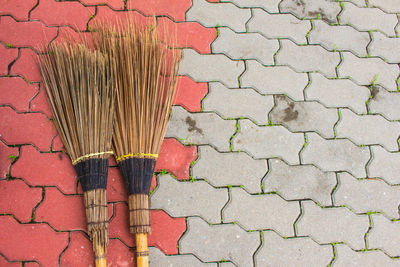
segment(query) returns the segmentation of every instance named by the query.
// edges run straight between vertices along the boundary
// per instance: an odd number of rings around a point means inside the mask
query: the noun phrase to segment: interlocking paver
[[[228,200],[228,196],[227,189],[216,189],[214,188],[204,181],[186,182],[181,182],[173,178],[169,175],[163,175],[158,177],[158,186],[151,196],[151,208],[156,209],[163,209],[168,213],[175,217],[188,216],[200,216],[210,223],[219,223],[221,220],[220,212],[221,210]],[[185,194],[181,192],[183,192],[188,192]]]
[[[186,13],[186,20],[191,21],[196,21],[203,25],[207,27],[226,26],[237,32],[242,32],[246,31],[245,24],[251,17],[251,13],[250,9],[241,9],[231,3],[211,3],[204,0],[193,0],[192,5]]]
[[[367,165],[367,169],[370,177],[377,177],[382,178],[389,183],[394,184],[400,184],[400,178],[398,174],[400,173],[400,166],[398,163],[400,160],[400,152],[395,153],[389,152],[380,146],[371,146],[371,150],[372,158],[371,163]]]
[[[225,84],[229,87],[236,87],[238,84],[238,78],[245,69],[243,61],[234,61],[230,59],[224,55],[209,55],[199,54],[195,51],[190,49],[184,49],[182,55],[182,59],[180,63],[180,75],[187,75],[194,79],[194,80],[198,82],[219,81]]]
[[[348,79],[328,79],[322,75],[318,73],[310,73],[311,84],[305,89],[305,100],[316,100],[320,102],[325,106],[330,107],[347,107],[353,110],[358,113],[367,113],[365,102],[369,99],[370,95],[370,91],[367,87],[358,85]]]
[[[368,147],[359,147],[355,145],[350,141],[346,139],[327,140],[314,133],[306,133],[307,144],[301,154],[302,159],[302,163],[309,164],[313,164],[325,171],[347,171],[358,177],[365,177],[366,173],[365,166],[370,158],[370,153]]]
[[[22,22],[17,22],[12,18],[7,16],[3,16],[0,21],[0,40],[5,43],[7,43],[15,47],[31,47],[40,52],[45,52],[47,48],[46,46],[52,39],[56,37],[57,33],[57,28],[53,28],[47,27],[42,23],[38,21]]]
[[[167,256],[162,253],[159,249],[153,247],[149,247],[150,262],[148,263],[152,266],[191,266],[195,267],[202,266],[207,266],[211,267],[212,266],[217,267],[217,263],[202,263],[199,259],[194,256],[189,254],[187,255],[175,255]]]
[[[127,0],[126,3],[128,9],[133,9],[138,10],[147,15],[166,15],[170,17],[176,21],[181,21],[185,20],[185,13],[191,5],[191,0],[183,0],[179,1],[179,4],[174,4],[174,1],[168,0]]]
[[[31,220],[32,212],[33,208],[37,205],[42,198],[42,190],[39,188],[31,188],[26,185],[22,180],[0,180],[0,193],[2,197],[2,201],[0,203],[0,213],[14,214],[15,218],[22,222],[28,222]]]
[[[28,48],[24,49],[20,49],[19,52],[19,57],[11,67],[10,72],[11,75],[19,75],[23,77],[25,79],[30,82],[38,82],[42,80],[42,76],[41,75],[38,67],[36,63],[37,54],[32,50]]]
[[[269,12],[275,13],[279,12],[278,5],[281,0],[261,0],[257,1],[249,0],[220,0],[220,2],[231,2],[235,4],[240,7],[259,7],[264,9],[268,11]]]
[[[282,12],[290,12],[294,14],[300,18],[315,18],[319,17],[324,20],[330,23],[334,23],[337,22],[337,16],[341,10],[339,3],[335,1],[325,0],[314,1],[312,0],[283,0],[280,4],[280,8]]]
[[[251,266],[253,262],[252,256],[260,244],[259,232],[246,232],[237,225],[230,224],[210,225],[208,224],[200,218],[194,217],[189,217],[187,220],[188,229],[179,242],[180,253],[193,253],[204,262],[225,260],[229,260],[241,266]],[[201,242],[202,246],[198,246],[199,242]]]
[[[230,188],[230,201],[224,209],[222,215],[224,223],[238,222],[238,223],[247,230],[257,230],[272,229],[284,236],[293,236],[294,234],[293,224],[299,215],[300,211],[299,203],[294,201],[290,202],[283,199],[275,194],[251,195],[247,193],[241,188]]]
[[[321,246],[308,237],[292,238],[284,239],[272,231],[263,231],[264,241],[262,246],[255,257],[256,266],[327,266],[332,259],[333,255],[332,249],[329,245]]]
[[[286,94],[295,100],[303,100],[303,90],[308,82],[308,76],[304,73],[298,73],[286,66],[266,67],[254,60],[246,60],[246,70],[240,78],[241,84],[244,87],[252,87],[262,94]]]
[[[388,184],[381,180],[375,179],[368,179],[358,180],[347,173],[339,173],[338,176],[339,182],[339,186],[334,195],[334,199],[335,205],[344,205],[348,206],[358,213],[365,213],[373,211],[382,212],[387,216],[391,218],[399,218],[398,207],[400,203],[400,187],[389,186]]]
[[[349,77],[359,84],[362,85],[379,84],[383,86],[387,89],[393,91],[397,90],[396,80],[400,74],[399,69],[397,65],[385,63],[382,59],[378,58],[359,58],[349,52],[342,52],[343,58],[342,63],[338,67],[338,71],[339,77],[344,78]]]
[[[377,8],[360,8],[348,2],[343,2],[343,11],[340,15],[340,25],[348,24],[354,26],[357,30],[361,31],[378,30],[388,35],[394,36],[395,34],[394,29],[398,22],[396,14],[388,14]]]
[[[367,243],[370,248],[375,249],[380,248],[391,256],[393,257],[400,256],[399,245],[400,247],[400,221],[391,221],[383,215],[379,214],[371,214],[372,224],[372,228],[366,238]]]
[[[171,116],[166,133],[166,137],[174,137],[179,139],[183,144],[209,144],[215,146],[220,151],[229,151],[229,138],[235,133],[236,123],[234,120],[224,120],[215,113],[190,113],[184,110],[182,107],[177,106],[172,108]]]
[[[371,113],[377,113],[382,115],[386,118],[390,120],[400,120],[400,109],[398,109],[398,103],[400,103],[400,92],[390,92],[379,86],[374,86],[370,89],[372,90],[371,97],[368,104],[369,109]]]
[[[363,266],[367,267],[382,266],[392,267],[399,266],[400,260],[391,258],[386,255],[381,251],[365,251],[357,252],[353,250],[349,247],[343,244],[338,244],[334,247],[336,247],[336,256],[334,266]]]
[[[7,75],[8,71],[8,68],[10,64],[11,63],[17,58],[18,54],[18,50],[14,48],[8,48],[5,46],[1,44],[0,45],[0,56],[2,59],[2,61],[0,63],[0,75]]]
[[[1,96],[0,105],[10,105],[16,110],[20,112],[24,112],[28,111],[29,105],[30,100],[37,94],[38,90],[38,84],[30,84],[26,82],[20,77],[0,77],[0,92]]]
[[[115,10],[123,10],[124,8],[124,1],[122,0],[108,0],[104,2],[103,2],[100,0],[81,0],[78,2],[80,2],[85,5],[98,5],[102,6],[106,5]]]
[[[277,40],[270,40],[265,38],[261,35],[257,33],[236,33],[228,28],[220,27],[218,31],[219,33],[218,37],[212,44],[212,49],[213,53],[223,53],[234,59],[255,59],[259,60],[262,64],[267,65],[273,65],[274,63],[273,55],[279,49],[279,44]]]
[[[0,15],[10,15],[14,17],[15,19],[20,20],[27,20],[29,11],[36,5],[37,1],[35,0],[16,0],[12,1],[6,0],[0,0],[0,6],[2,7],[0,11]]]
[[[0,138],[0,179],[6,177],[9,172],[9,170],[11,163],[15,160],[12,158],[16,157],[15,158],[19,156],[19,151],[18,147],[8,147]]]
[[[307,32],[311,29],[311,25],[308,21],[300,20],[290,14],[270,14],[260,9],[253,9],[252,19],[247,23],[248,31],[251,32],[258,32],[262,34],[268,38],[286,38],[293,39],[297,43],[306,43],[306,36]],[[280,27],[276,27],[277,24]]]
[[[325,49],[320,46],[315,45],[305,46],[299,46],[289,40],[281,40],[281,48],[276,56],[277,64],[282,65],[287,65],[292,67],[300,72],[306,72],[317,71],[329,77],[336,77],[336,72],[335,67],[340,63],[340,57],[339,53],[326,51]]]
[[[369,0],[369,5],[371,6],[378,7],[384,11],[390,13],[400,13],[400,7],[398,1],[394,0]]]
[[[251,88],[241,89],[230,89],[219,83],[209,83],[209,92],[202,102],[203,111],[214,111],[224,118],[238,118],[243,117],[252,119],[258,124],[268,124],[268,114],[274,105],[273,96],[263,96]]]
[[[307,199],[311,199],[325,206],[332,205],[331,196],[332,191],[336,185],[336,175],[332,172],[323,172],[314,166],[312,165],[300,165],[292,166],[279,159],[269,159],[269,171],[264,180],[263,181],[263,186],[264,192],[278,192],[281,196],[287,200]]]
[[[366,48],[370,40],[369,34],[366,32],[360,32],[349,26],[331,26],[325,22],[320,20],[313,20],[313,28],[309,35],[309,40],[310,44],[319,44],[331,51],[344,50],[349,50],[355,53],[360,56],[367,57],[367,52]]]
[[[62,232],[56,232],[48,225],[43,223],[37,224],[19,224],[15,219],[10,216],[0,216],[0,240],[7,240],[7,242],[0,242],[0,252],[8,259],[14,261],[22,260],[29,261],[37,260],[43,267],[58,266],[58,258],[60,254],[68,245],[68,233]]]
[[[286,127],[291,131],[296,132],[316,131],[325,137],[329,137],[333,138],[334,136],[333,126],[338,121],[338,114],[336,109],[328,109],[316,102],[295,102],[284,96],[275,96],[276,104],[270,113],[271,123],[284,125]]]
[[[197,83],[188,77],[184,76],[179,76],[178,81],[178,86],[176,96],[174,100],[174,104],[184,107],[187,111],[192,112],[201,112],[201,101],[208,92],[208,88],[207,83]]]
[[[369,227],[369,220],[367,215],[357,215],[346,208],[323,208],[319,207],[314,203],[310,201],[302,202],[302,215],[297,224],[297,234],[309,236],[317,242],[321,244],[326,243],[344,242],[345,243],[354,249],[360,250],[364,248],[364,236]]]
[[[372,35],[372,41],[368,48],[371,56],[377,56],[381,57],[385,59],[390,63],[399,63],[400,61],[400,38],[390,38],[383,34],[379,32],[373,32]]]
[[[220,153],[210,146],[199,146],[199,157],[198,159],[192,168],[192,174],[195,179],[206,179],[211,185],[219,187],[224,186],[243,186],[249,193],[257,193],[261,191],[261,180],[268,170],[268,168],[266,160],[256,160],[252,158],[244,152],[224,153]]]
[[[366,145],[379,144],[384,146],[388,150],[393,152],[399,150],[399,146],[397,140],[400,134],[400,122],[391,122],[379,115],[358,115],[347,109],[341,109],[341,119],[336,127],[337,137],[342,138],[348,138],[359,145]]]
[[[292,133],[282,126],[257,126],[249,120],[239,120],[239,131],[232,140],[233,151],[241,150],[247,152],[256,158],[261,158],[280,157],[291,164],[298,164],[299,160],[298,153],[301,149],[304,143],[304,139],[303,134],[297,133]]]

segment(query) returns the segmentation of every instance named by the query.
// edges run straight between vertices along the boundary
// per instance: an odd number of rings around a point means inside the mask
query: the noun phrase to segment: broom
[[[98,38],[95,42],[102,51],[113,51],[109,53],[115,61],[113,73],[117,90],[113,145],[117,162],[124,178],[129,197],[130,232],[136,235],[136,245],[137,267],[148,266],[148,254],[147,235],[150,231],[149,204],[148,196],[154,169],[160,148],[166,131],[169,114],[176,91],[178,64],[180,57],[179,51],[167,47],[162,43],[159,30],[154,25],[139,26],[131,20],[126,25],[107,26],[104,22],[99,25],[96,33]]]
[[[112,82],[112,77],[108,67],[108,59],[97,51],[91,51],[83,44],[73,44],[69,42],[63,44],[51,45],[49,54],[38,57],[38,64],[43,77],[47,95],[57,130],[75,169],[84,193],[84,202],[89,236],[93,243],[96,266],[106,266],[106,248],[108,244],[108,218],[106,192],[108,161],[111,152],[115,92]]]

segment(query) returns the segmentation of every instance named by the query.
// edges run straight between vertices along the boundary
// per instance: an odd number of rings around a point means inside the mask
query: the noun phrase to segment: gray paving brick
[[[297,133],[292,133],[282,126],[265,126],[261,127],[256,125],[249,120],[239,120],[239,131],[232,141],[233,150],[236,151],[238,150],[245,151],[257,158],[262,158],[279,157],[292,164],[299,164],[299,159],[298,154],[304,143],[304,139],[303,134]]]
[[[216,147],[220,151],[229,151],[229,140],[236,130],[236,122],[233,120],[224,120],[215,113],[190,113],[178,105],[172,108],[171,116],[165,137],[174,137],[180,140],[184,144],[210,144]]]
[[[308,82],[308,76],[304,73],[298,73],[286,66],[265,67],[254,60],[248,60],[246,63],[246,70],[241,77],[241,83],[243,87],[252,87],[262,94],[286,94],[295,100],[303,100],[303,90]]]
[[[222,262],[220,263],[219,263],[218,267],[235,267],[238,265],[236,265],[231,262]]]
[[[372,228],[367,237],[367,243],[369,248],[374,249],[380,248],[393,257],[400,256],[400,221],[391,221],[381,214],[371,214],[372,222]]]
[[[279,195],[288,200],[305,199],[311,199],[325,206],[332,205],[331,197],[331,193],[336,184],[336,177],[334,172],[323,172],[314,166],[312,165],[301,165],[291,166],[279,159],[269,159],[269,171],[263,182],[263,186],[264,192],[279,192]]]
[[[369,99],[370,95],[370,91],[367,87],[358,85],[348,79],[328,79],[322,75],[318,73],[310,73],[311,84],[305,89],[305,96],[306,100],[316,100],[320,102],[324,105],[328,107],[347,107],[353,110],[358,113],[367,113],[365,102]]]
[[[377,56],[381,57],[385,59],[390,63],[400,63],[400,38],[391,38],[379,32],[373,32],[372,35],[373,36],[372,41],[368,48],[371,56]]]
[[[311,28],[310,22],[306,21],[300,20],[290,14],[270,14],[260,9],[254,9],[252,17],[247,24],[248,30],[250,32],[258,32],[262,34],[268,38],[288,38],[292,39],[297,43],[306,43],[306,35]],[[279,24],[279,27],[275,26]]]
[[[342,25],[345,24],[353,25],[356,29],[361,31],[378,30],[394,37],[395,33],[394,29],[398,21],[396,14],[388,14],[377,8],[360,8],[348,2],[343,2],[344,9],[340,16],[340,22]]]
[[[346,208],[323,208],[319,207],[314,203],[310,201],[302,202],[302,211],[303,213],[297,224],[297,234],[309,236],[320,244],[342,242],[348,245],[353,249],[360,250],[364,248],[364,236],[369,227],[369,220],[367,215],[356,215]]]
[[[370,157],[370,153],[368,147],[359,147],[355,145],[350,141],[346,139],[342,139],[328,140],[324,139],[315,133],[306,133],[307,140],[308,142],[301,154],[303,164],[313,164],[325,171],[347,171],[351,173],[356,177],[365,177],[366,175],[365,166]]]
[[[389,183],[394,184],[400,184],[400,175],[399,177],[400,169],[400,164],[398,164],[400,161],[400,152],[392,153],[387,151],[383,148],[379,146],[371,146],[372,159],[370,163],[367,167],[368,172],[370,177],[378,177],[383,179]]]
[[[322,136],[334,138],[333,125],[338,121],[338,113],[336,109],[328,109],[316,102],[295,102],[284,96],[276,96],[276,104],[270,113],[271,121],[275,124],[279,124],[283,125],[293,132],[299,132],[314,131],[319,132]]]
[[[308,237],[292,238],[285,239],[271,231],[264,231],[264,242],[261,248],[258,252],[255,257],[256,266],[327,266],[333,258],[333,253],[330,245],[322,246],[318,244]]]
[[[274,105],[273,96],[263,96],[251,88],[241,89],[230,89],[219,83],[209,83],[209,90],[207,96],[202,100],[203,111],[215,111],[224,118],[237,118],[244,117],[252,119],[258,124],[268,124],[268,114]]]
[[[252,0],[222,0],[219,2],[231,2],[241,7],[259,7],[264,9],[270,12],[276,13],[279,12],[278,5],[281,0],[260,0],[256,1]]]
[[[243,186],[248,192],[253,193],[261,192],[261,180],[265,175],[268,170],[267,161],[265,160],[256,160],[252,158],[244,152],[224,153],[220,153],[211,147],[209,146],[199,146],[198,149],[199,158],[198,159],[192,168],[192,174],[195,179],[206,179],[211,185],[219,187],[232,185],[235,186]]]
[[[341,10],[339,3],[334,1],[326,0],[321,0],[317,1],[311,0],[283,0],[280,5],[281,11],[284,12],[290,12],[294,14],[300,18],[315,18],[320,17],[321,19],[331,23],[337,22],[337,16]]]
[[[240,266],[252,266],[252,256],[260,244],[259,232],[246,232],[237,225],[230,224],[210,225],[201,219],[196,217],[189,217],[187,220],[187,230],[186,232],[179,242],[180,253],[193,253],[204,262],[226,260],[232,261]]]
[[[400,122],[391,122],[379,115],[358,115],[347,109],[341,109],[341,119],[336,127],[337,137],[342,138],[348,138],[359,145],[365,145],[380,144],[390,151],[398,151],[399,147],[397,140],[400,134]]]
[[[217,267],[217,263],[204,263],[202,262],[194,256],[192,255],[166,255],[157,248],[155,247],[149,247],[149,253],[150,257],[149,262],[150,266],[161,267],[180,267],[184,266],[199,267],[205,267],[203,266],[212,267]]]
[[[367,7],[366,2],[365,0],[345,0],[341,2],[350,2],[359,7]]]
[[[372,211],[384,212],[390,218],[399,218],[398,207],[400,203],[400,187],[390,186],[382,180],[374,179],[368,179],[358,180],[347,173],[338,173],[339,183],[340,184],[334,195],[334,199],[335,205],[344,205],[348,206],[358,213],[366,213]]]
[[[393,259],[384,254],[382,251],[367,251],[357,252],[353,250],[347,246],[343,244],[338,244],[334,247],[336,247],[336,257],[333,266],[342,266],[340,267],[353,266],[374,267],[379,266],[392,267],[399,266],[400,260],[398,259]]]
[[[350,77],[357,83],[360,85],[380,84],[390,91],[396,91],[397,89],[396,79],[398,78],[399,74],[399,68],[397,65],[385,63],[384,61],[379,58],[359,58],[349,52],[342,52],[343,60],[338,69],[339,77],[343,78]]]
[[[314,20],[313,23],[314,26],[313,29],[309,35],[309,40],[310,44],[319,44],[323,46],[327,49],[333,51],[342,50],[346,50],[351,51],[355,53],[360,56],[367,57],[367,52],[366,48],[370,40],[369,34],[366,32],[360,32],[349,26],[331,26],[323,21],[319,20]]]
[[[299,46],[289,40],[281,40],[281,49],[276,56],[277,64],[282,65],[288,65],[301,72],[305,72],[318,71],[324,74],[329,77],[336,77],[336,72],[335,67],[340,63],[340,57],[339,53],[326,51],[325,49],[320,46],[315,45],[303,46]]]
[[[398,108],[400,101],[400,92],[390,92],[379,86],[372,86],[372,97],[369,102],[368,106],[371,113],[377,113],[381,114],[386,118],[390,120],[400,120],[400,109]]]
[[[230,57],[234,59],[255,59],[259,60],[262,64],[269,65],[273,65],[274,63],[273,55],[279,49],[279,44],[277,40],[270,40],[265,38],[261,35],[257,33],[236,33],[228,28],[219,27],[219,34],[216,40],[211,45],[213,53],[223,53]]]
[[[400,13],[400,6],[398,1],[396,0],[369,0],[369,5],[372,6],[377,7],[388,13]]]
[[[257,230],[272,229],[284,236],[294,236],[294,232],[293,225],[300,213],[299,203],[294,201],[290,202],[283,199],[275,194],[251,195],[240,188],[230,188],[230,201],[224,209],[222,215],[224,223],[238,222],[238,223],[247,230]]]
[[[238,78],[240,74],[244,71],[244,63],[241,61],[235,61],[231,60],[224,55],[208,55],[200,54],[195,51],[191,49],[183,49],[182,58],[180,65],[180,75],[187,75],[191,77],[196,81],[200,82],[215,81],[219,81],[225,84],[230,87],[236,87],[238,84]]]
[[[186,13],[186,21],[195,21],[207,27],[226,26],[237,32],[243,31],[242,32],[246,31],[245,24],[251,17],[251,13],[250,9],[241,9],[237,7],[231,3],[211,3],[205,0],[193,0],[192,5]]]
[[[228,194],[227,189],[218,189],[214,188],[204,181],[196,181],[192,182],[186,181],[182,182],[175,179],[169,175],[163,175],[158,177],[158,186],[151,196],[151,208],[156,209],[162,209],[172,216],[174,217],[195,216],[200,216],[209,223],[220,223],[221,219],[220,214],[221,210],[228,200]]]

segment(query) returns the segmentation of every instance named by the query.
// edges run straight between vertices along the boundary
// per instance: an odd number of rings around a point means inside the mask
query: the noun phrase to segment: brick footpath
[[[93,266],[93,255],[86,231],[82,193],[69,159],[62,151],[62,145],[51,122],[51,115],[34,57],[46,51],[48,43],[63,41],[63,33],[86,32],[97,18],[112,22],[128,13],[144,22],[156,17],[158,26],[177,29],[179,46],[183,53],[180,69],[179,91],[155,172],[151,202],[152,233],[149,239],[151,266],[212,266],[219,267],[242,266],[400,266],[400,149],[400,86],[400,4],[395,0],[228,0],[108,0],[57,1],[53,0],[0,0],[0,266],[48,267]],[[134,238],[128,232],[127,198],[120,173],[113,160],[109,173],[108,194],[110,220],[108,266],[134,266]]]

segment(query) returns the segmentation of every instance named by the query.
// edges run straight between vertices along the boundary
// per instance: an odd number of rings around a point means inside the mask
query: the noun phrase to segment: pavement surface
[[[178,30],[178,46],[183,49],[179,90],[156,170],[151,198],[152,233],[149,239],[151,266],[383,266],[400,266],[400,154],[399,150],[400,114],[399,64],[400,60],[400,3],[395,0],[260,0],[207,1],[203,0],[102,0],[59,1],[49,0],[0,0],[0,178],[0,266],[50,267],[57,266],[93,266],[93,255],[86,231],[82,194],[70,161],[62,151],[62,145],[50,120],[51,116],[34,58],[37,54],[45,53],[48,43],[62,41],[64,32],[88,31],[95,19],[107,19],[111,22],[127,13],[145,21],[155,16],[159,26]],[[108,193],[110,220],[108,258],[109,266],[134,266],[134,238],[128,233],[127,198],[119,171],[112,161],[109,176]]]

